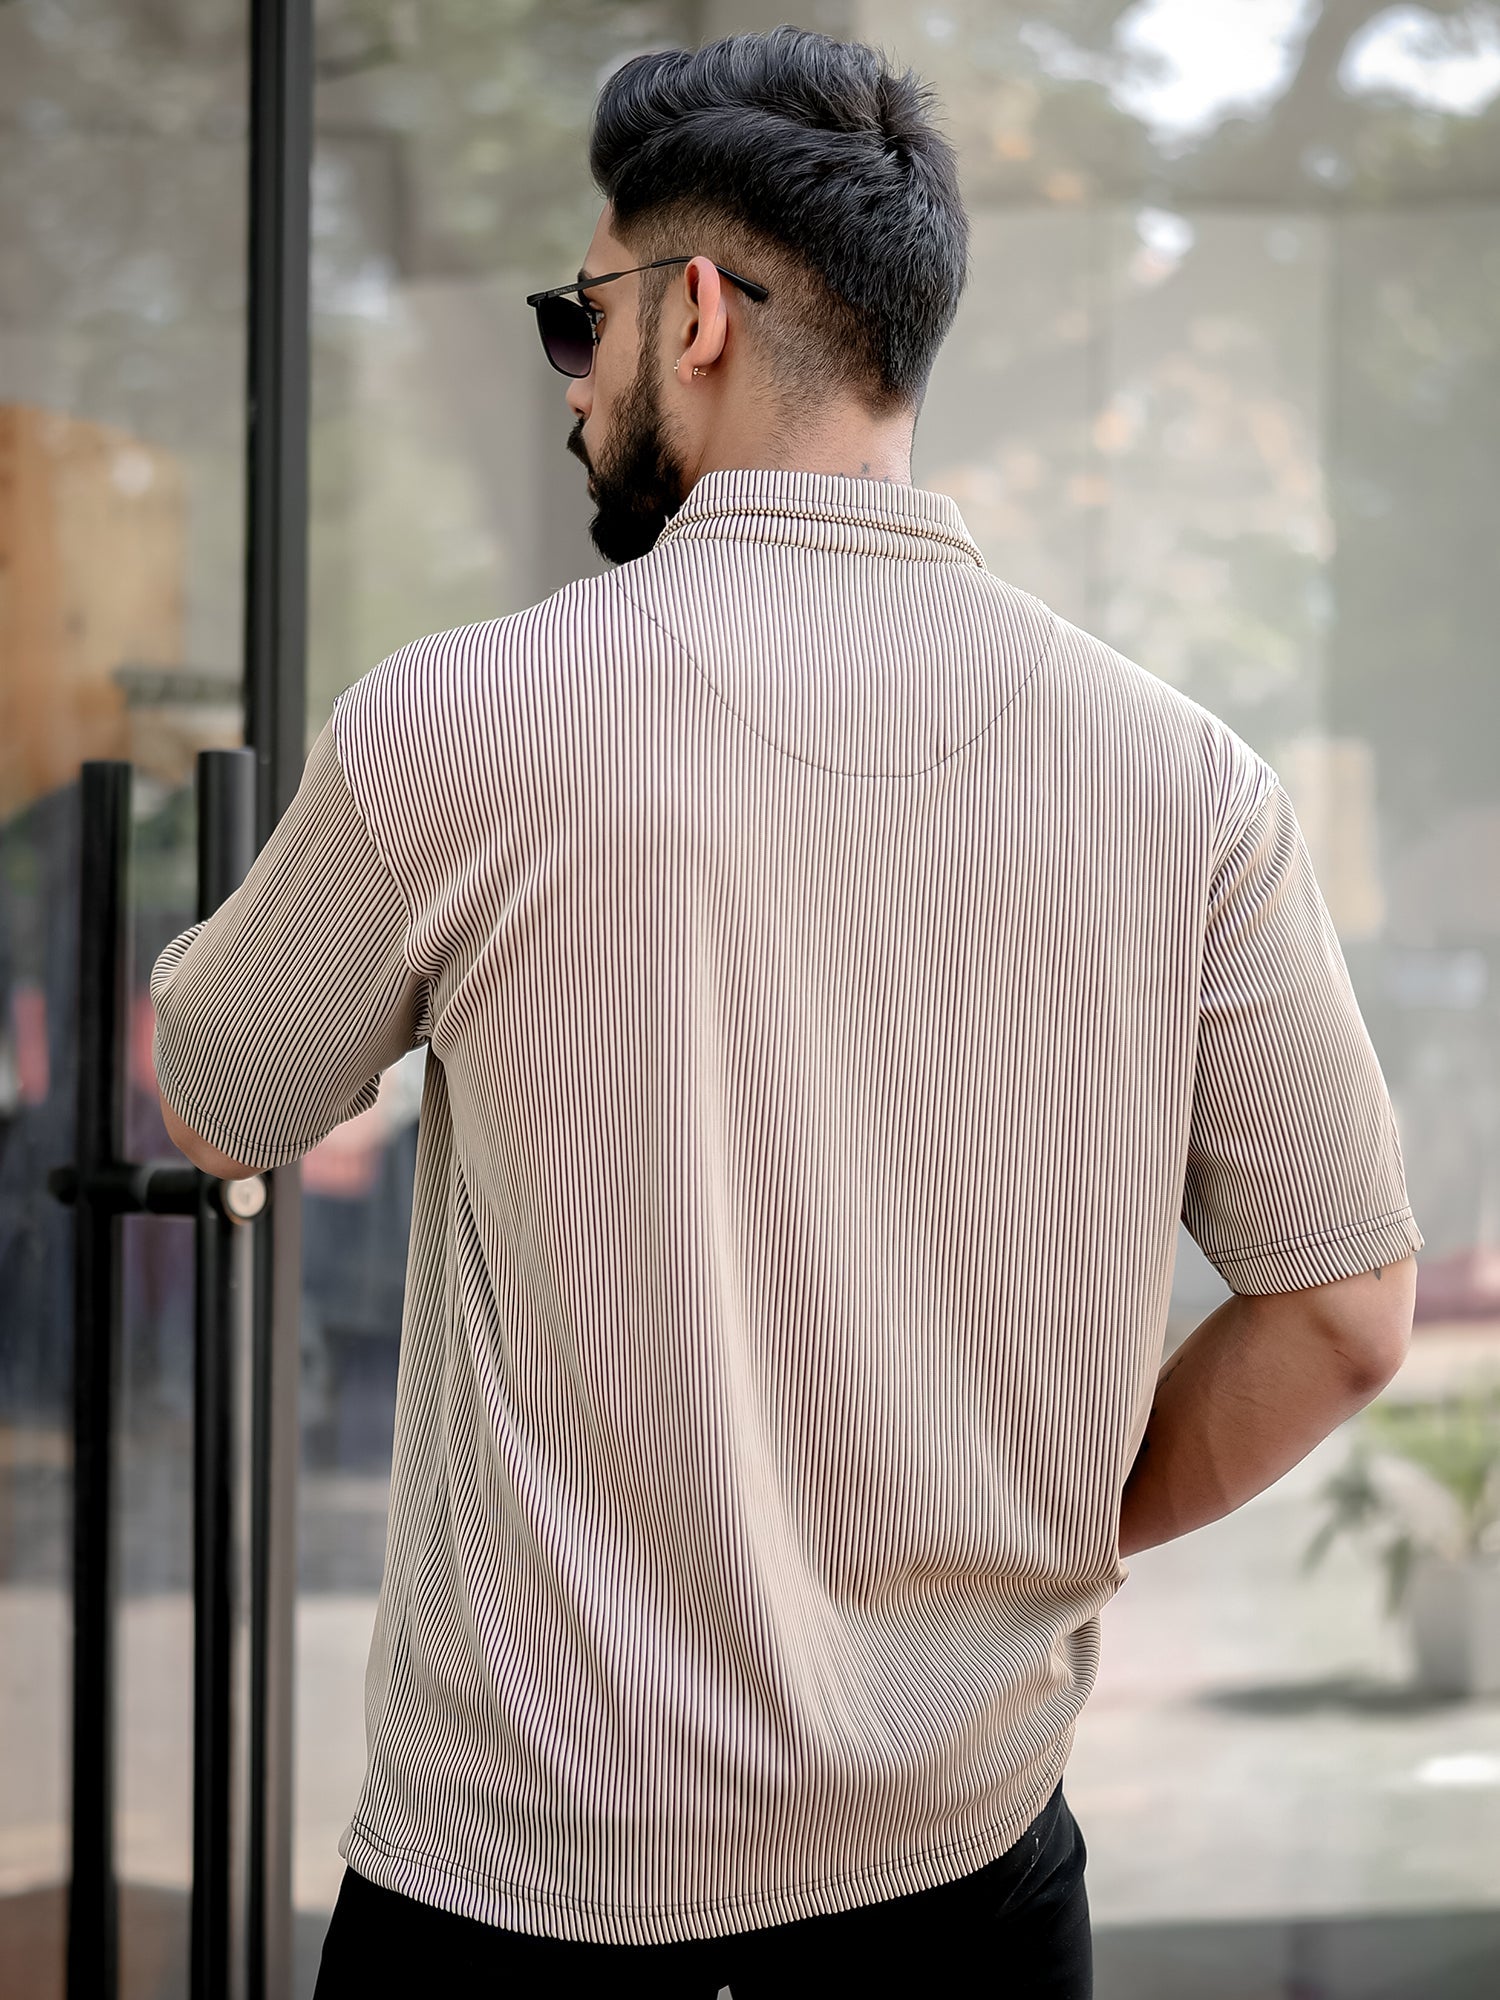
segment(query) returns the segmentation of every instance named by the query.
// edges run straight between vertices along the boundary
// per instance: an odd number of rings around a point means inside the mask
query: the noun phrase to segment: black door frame
[[[245,743],[255,752],[256,844],[262,846],[297,787],[305,755],[310,294],[309,224],[314,72],[313,0],[251,0],[247,336],[246,525],[244,668]],[[269,1211],[257,1233],[253,1295],[249,1493],[249,1659],[246,1731],[245,2000],[281,2000],[292,1984],[293,1711],[295,1679],[296,1501],[299,1457],[300,1173],[296,1164],[275,1170]]]

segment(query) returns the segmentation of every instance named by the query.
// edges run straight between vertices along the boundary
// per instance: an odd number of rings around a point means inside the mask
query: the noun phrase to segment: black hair
[[[738,34],[695,49],[659,50],[633,57],[607,78],[597,102],[588,157],[594,181],[612,207],[615,234],[651,255],[705,254],[771,289],[770,301],[745,307],[782,380],[844,382],[873,407],[919,406],[935,355],[953,319],[966,276],[968,232],[953,148],[932,122],[932,92],[910,71],[894,71],[880,50],[784,25],[764,34]]]

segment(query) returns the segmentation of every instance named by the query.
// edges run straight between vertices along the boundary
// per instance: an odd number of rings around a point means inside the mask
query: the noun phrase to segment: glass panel
[[[918,427],[915,477],[957,497],[993,568],[1219,713],[1273,762],[1296,803],[1397,1108],[1414,1206],[1428,1241],[1412,1359],[1379,1406],[1433,1405],[1500,1360],[1500,1105],[1495,1002],[1500,830],[1490,591],[1500,437],[1500,47],[1479,13],[1266,0],[1084,0],[1042,8],[997,0],[853,1],[809,10],[808,24],[883,44],[933,80],[957,141],[973,225],[972,280]],[[1141,1557],[1105,1619],[1103,1670],[1070,1766],[1069,1793],[1089,1841],[1102,1996],[1353,1990],[1362,1960],[1412,1991],[1456,1991],[1444,1966],[1496,1946],[1500,1749],[1493,1703],[1440,1687],[1445,1572],[1430,1563],[1398,1617],[1385,1615],[1380,1543],[1337,1538],[1314,1575],[1299,1567],[1364,1422],[1355,1422],[1231,1520]],[[597,214],[582,156],[594,84],[626,50],[774,23],[757,4],[513,6],[503,24],[454,3],[377,12],[323,0],[315,220],[311,730],[344,684],[417,632],[516,609],[596,566],[560,398],[518,298],[572,270]],[[369,1123],[310,1162],[305,1340],[297,1894],[312,1959],[339,1875],[335,1846],[364,1767],[357,1703],[379,1572],[396,1348],[394,1230],[409,1183],[411,1081],[398,1077]],[[1393,1421],[1378,1467],[1392,1522],[1426,1534],[1443,1503],[1399,1455]],[[1224,1295],[1223,1283],[1182,1235],[1166,1346],[1171,1349]]]
[[[1375,1959],[1397,1990],[1468,1992],[1456,1967],[1500,1947],[1500,1737],[1492,1701],[1500,1660],[1479,1630],[1500,1600],[1500,1405],[1461,1399],[1500,1374],[1500,1068],[1494,971],[1500,927],[1500,732],[1487,579],[1500,491],[1500,38],[1427,10],[1155,1],[1062,8],[947,4],[920,15],[874,0],[853,23],[933,78],[951,114],[974,225],[973,278],[920,421],[915,476],[957,496],[993,568],[1216,711],[1273,763],[1296,804],[1397,1109],[1414,1208],[1426,1237],[1412,1356],[1370,1417],[1348,1424],[1270,1491],[1222,1523],[1132,1560],[1130,1581],[1105,1614],[1101,1677],[1078,1734],[1067,1791],[1088,1840],[1101,1995],[1355,1990],[1356,1965]],[[1376,1532],[1337,1536],[1313,1575],[1300,1564],[1363,1440],[1375,1453]],[[1166,1339],[1170,1351],[1226,1293],[1184,1233]],[[1386,1549],[1404,1534],[1417,1546],[1417,1574],[1395,1615],[1386,1609]],[[1461,1519],[1465,1453],[1492,1484]]]
[[[76,918],[76,772],[84,757],[128,758],[136,766],[127,1144],[135,1159],[168,1153],[150,1066],[149,968],[157,949],[193,916],[191,774],[197,747],[238,739],[244,396],[245,8],[239,1],[21,0],[0,11],[0,524],[0,1289],[5,1318],[0,1394],[0,1990],[44,1999],[61,1991],[69,1830],[71,1229],[44,1180],[72,1151]],[[126,1225],[119,1425],[118,1832],[123,1996],[134,2000],[186,1990],[191,1778],[191,1235],[186,1223],[140,1219]]]

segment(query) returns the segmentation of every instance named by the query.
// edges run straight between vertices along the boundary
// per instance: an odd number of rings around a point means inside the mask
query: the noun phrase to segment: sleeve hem
[[[243,1142],[215,1121],[206,1120],[184,1109],[177,1090],[163,1082],[159,1068],[157,1074],[158,1095],[170,1106],[174,1113],[194,1134],[227,1158],[245,1166],[252,1166],[257,1173],[267,1173],[301,1158],[329,1134],[324,1130],[304,1139],[280,1140],[273,1144]],[[378,1077],[366,1084],[344,1117],[352,1117],[372,1107],[378,1094],[379,1081]]]
[[[1261,1295],[1299,1290],[1333,1282],[1383,1265],[1403,1261],[1425,1245],[1409,1207],[1304,1237],[1263,1245],[1210,1260],[1233,1291],[1243,1295]]]

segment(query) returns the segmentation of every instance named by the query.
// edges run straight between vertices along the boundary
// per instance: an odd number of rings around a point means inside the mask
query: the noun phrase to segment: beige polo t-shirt
[[[369,1770],[340,1850],[361,1875],[442,1907],[527,1932],[632,1944],[721,1935],[889,1898],[967,1874],[1012,1845],[1058,1785],[1098,1661],[1100,1610],[1122,1583],[1117,1514],[1159,1368],[1179,1216],[1235,1291],[1294,1290],[1402,1259],[1418,1247],[1391,1108],[1292,809],[1271,768],[1216,717],[987,570],[951,499],[921,490],[801,473],[717,472],[700,481],[651,554],[512,616],[407,645],[341,697],[290,810],[241,891],[157,963],[158,1059],[165,1096],[209,1141],[250,1164],[286,1162],[371,1101],[379,1069],[427,1040],[386,1557],[365,1690]]]

